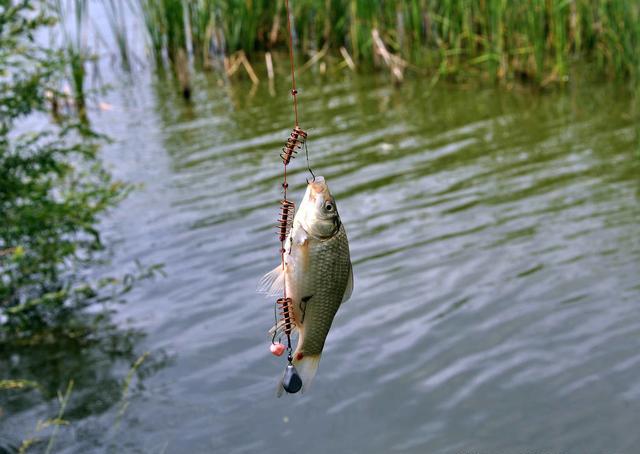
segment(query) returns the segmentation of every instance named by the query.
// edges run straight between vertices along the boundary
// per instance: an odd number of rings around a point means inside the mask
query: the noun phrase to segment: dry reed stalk
[[[270,52],[266,52],[265,54],[265,58],[268,78],[270,81],[274,79],[274,70],[273,65],[272,56]]]
[[[240,54],[240,59],[242,64],[249,76],[253,84],[256,85],[259,83],[259,79],[253,68],[248,60],[244,51],[240,51],[241,55]]]
[[[231,77],[238,69],[242,63],[240,57],[239,59],[239,55],[240,51],[231,55],[227,58],[225,57],[224,61],[225,71],[228,77]]]
[[[343,57],[344,60],[348,67],[353,71],[357,70],[356,69],[355,63],[344,46],[340,46],[340,52]]]
[[[241,50],[230,56],[228,62],[225,61],[225,69],[227,76],[231,76],[236,73],[240,66],[244,68],[248,75],[254,85],[259,83],[259,79],[253,68],[248,60],[244,51]]]
[[[376,53],[381,56],[384,62],[390,69],[392,75],[397,82],[402,82],[404,77],[403,74],[407,65],[406,61],[396,55],[392,54],[388,51],[381,38],[377,29],[372,29],[372,38]]]
[[[282,0],[278,0],[276,7],[271,30],[269,34],[269,41],[271,47],[277,42],[279,29],[280,29],[280,11],[282,7]]]
[[[326,55],[329,49],[329,46],[326,42],[325,44],[321,50],[315,53],[314,54],[299,70],[300,74],[301,73],[305,71],[321,59]]]

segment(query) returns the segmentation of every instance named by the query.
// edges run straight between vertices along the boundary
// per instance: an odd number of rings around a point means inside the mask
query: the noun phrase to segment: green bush
[[[102,245],[96,226],[102,213],[115,204],[127,193],[127,186],[113,181],[98,159],[98,146],[104,139],[72,116],[59,116],[56,101],[66,96],[58,91],[65,76],[66,53],[41,47],[34,38],[38,31],[53,25],[54,21],[47,14],[43,3],[31,1],[10,2],[0,0],[0,341],[7,338],[27,337],[52,326],[73,330],[74,318],[80,309],[94,301],[99,288],[111,281],[91,284],[79,277],[77,270],[93,258]],[[25,132],[27,119],[32,123],[45,124],[41,130]],[[47,112],[56,114],[56,122],[44,120]]]

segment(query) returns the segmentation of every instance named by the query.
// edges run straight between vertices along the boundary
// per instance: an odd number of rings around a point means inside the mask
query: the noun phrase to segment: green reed
[[[471,75],[500,80],[526,79],[541,83],[565,80],[574,62],[582,62],[601,75],[613,78],[637,77],[640,73],[640,3],[622,0],[383,0],[374,2],[366,0],[291,0],[297,47],[307,54],[327,46],[336,56],[339,48],[344,46],[359,66],[381,65],[371,32],[377,30],[389,51],[407,61],[411,70],[421,73],[439,73],[445,76]],[[179,48],[186,48],[189,41],[197,61],[207,60],[213,42],[228,54],[241,50],[251,56],[254,52],[286,47],[284,0],[138,0],[143,12],[151,43],[157,55],[165,53],[171,61]]]
[[[175,0],[138,0],[138,5],[142,11],[151,46],[156,56],[160,58],[165,56],[174,63],[180,50],[187,51],[190,44],[194,56],[199,62],[206,59],[214,41],[226,51],[233,52],[239,50],[251,51],[264,46],[259,43],[265,41],[278,4],[283,3],[278,0],[197,0],[190,1]]]
[[[131,58],[128,38],[126,18],[129,12],[128,7],[124,0],[107,0],[103,3],[108,23],[115,40],[121,63],[125,71],[131,71]]]
[[[86,111],[86,89],[85,85],[86,71],[85,64],[90,57],[85,34],[89,12],[87,0],[54,0],[51,4],[54,13],[58,18],[62,32],[63,47],[66,54],[66,61],[68,65],[68,78],[71,84],[73,98],[80,119],[84,122],[88,122]]]
[[[166,55],[173,63],[177,62],[178,51],[182,49],[186,52],[188,31],[184,17],[184,9],[182,0],[139,0],[139,6],[142,11],[145,25],[150,41],[151,47],[157,60],[160,61]]]

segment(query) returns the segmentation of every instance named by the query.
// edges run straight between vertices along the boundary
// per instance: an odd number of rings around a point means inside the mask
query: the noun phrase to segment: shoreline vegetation
[[[572,64],[587,64],[591,73],[605,79],[636,81],[640,72],[640,3],[621,0],[441,0],[366,1],[362,0],[290,0],[291,17],[298,68],[316,66],[321,73],[336,65],[356,71],[377,69],[389,73],[390,79],[399,84],[408,75],[431,77],[434,83],[441,79],[456,81],[474,79],[497,82],[523,82],[541,86],[567,82]],[[184,90],[188,88],[188,58],[198,68],[213,68],[220,61],[228,77],[243,69],[254,84],[260,81],[250,62],[265,58],[270,80],[273,67],[271,52],[287,50],[285,0],[137,0],[132,7],[142,12],[148,43],[156,64],[172,66]],[[111,0],[105,6],[112,11],[109,17],[121,17],[125,0]],[[120,50],[125,41],[125,26],[113,27]],[[129,50],[121,50],[123,67],[129,67]]]
[[[112,318],[116,305],[126,301],[126,295],[138,281],[162,274],[162,265],[144,266],[136,261],[136,270],[117,277],[85,273],[88,268],[106,260],[106,249],[100,230],[102,218],[134,189],[131,185],[115,180],[101,159],[101,148],[109,139],[92,128],[88,111],[95,101],[95,92],[85,84],[87,62],[93,58],[80,31],[85,25],[86,1],[78,0],[71,16],[63,0],[48,3],[31,0],[0,1],[0,425],[3,429],[17,427],[9,418],[31,408],[39,418],[32,429],[24,427],[0,437],[0,452],[55,452],[57,437],[70,431],[63,429],[85,414],[116,409],[111,427],[114,446],[136,383],[163,366],[165,361],[160,352],[139,354],[137,344],[143,333],[116,323]],[[44,44],[36,37],[58,31],[65,19],[77,28],[63,34],[60,45]],[[57,399],[58,408],[55,415],[49,415]],[[100,389],[99,399],[91,389]]]

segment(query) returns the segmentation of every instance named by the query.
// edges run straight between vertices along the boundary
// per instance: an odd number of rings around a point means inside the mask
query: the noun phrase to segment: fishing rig
[[[283,181],[282,185],[283,197],[280,203],[280,214],[277,225],[280,244],[280,256],[284,282],[283,289],[283,296],[276,301],[275,310],[276,323],[272,337],[270,351],[277,356],[281,356],[286,348],[288,364],[285,369],[282,385],[286,393],[297,393],[302,387],[302,381],[293,363],[291,337],[295,321],[292,298],[287,296],[287,288],[285,264],[285,244],[292,227],[295,210],[295,204],[287,198],[288,185],[287,180],[287,167],[304,145],[308,162],[308,151],[306,147],[307,133],[299,127],[298,116],[297,92],[295,80],[293,45],[289,0],[285,0],[287,19],[287,26],[289,42],[289,57],[290,61],[294,119],[295,121],[294,127],[280,154],[283,164]],[[284,335],[286,339],[286,347],[281,341]],[[309,171],[313,177],[313,173],[308,165]]]

